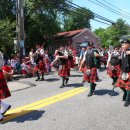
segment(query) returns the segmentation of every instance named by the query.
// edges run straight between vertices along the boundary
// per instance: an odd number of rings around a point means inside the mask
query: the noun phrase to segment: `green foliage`
[[[15,4],[14,0],[0,0],[0,20],[10,19],[11,20],[15,20]]]
[[[122,36],[127,35],[129,35],[130,33],[130,25],[126,24],[124,20],[120,19],[118,19],[116,23],[114,24],[116,25],[112,25],[105,29],[100,28],[95,30],[95,33],[101,38],[102,46],[109,47],[109,45],[118,46],[120,45],[119,40]]]
[[[55,34],[60,31],[61,31],[60,24],[60,22],[58,18],[58,13],[62,11],[59,7],[64,6],[65,2],[65,0],[59,0],[58,2],[53,0],[48,0],[50,1],[44,0],[40,0],[34,1],[26,0],[25,3],[25,26],[26,38],[26,42],[28,46],[29,49],[37,43],[42,43],[46,42],[46,47],[48,44],[48,42],[45,37],[54,35]],[[49,42],[50,44],[50,41]]]
[[[68,14],[65,18],[64,25],[64,30],[68,31],[70,30],[74,30],[84,28],[91,28],[90,23],[90,19],[93,19],[94,17],[93,13],[88,9],[84,8],[82,9],[75,9],[73,10],[69,13]]]
[[[12,52],[13,52],[14,48],[14,39],[13,39],[15,34],[14,33],[15,27],[15,23],[10,21],[11,20],[7,19],[5,20],[1,20],[0,23],[0,50],[1,50],[6,54],[7,54],[9,57]]]

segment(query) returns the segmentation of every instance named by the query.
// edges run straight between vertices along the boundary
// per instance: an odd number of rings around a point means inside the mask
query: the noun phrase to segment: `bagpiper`
[[[127,39],[125,38],[120,41],[120,42],[122,46],[121,62],[121,72],[116,84],[116,86],[121,88],[123,91],[124,92],[123,97],[123,101],[125,101],[124,105],[125,107],[129,106],[130,102],[130,41]]]
[[[121,69],[120,66],[121,61],[119,60],[121,60],[121,56],[119,50],[119,48],[117,47],[115,47],[114,50],[109,56],[107,63],[107,73],[110,77],[110,79],[111,77],[113,81],[112,84],[113,86],[115,84],[120,74]]]
[[[57,67],[57,63],[58,65],[58,74],[61,78],[62,79],[62,83],[60,87],[61,88],[65,87],[65,84],[67,84],[69,79],[70,73],[70,67],[68,65],[68,51],[66,50],[65,49],[62,45],[59,50],[56,51],[55,56],[56,54],[56,59],[54,60],[52,64],[53,64],[53,68],[55,66],[56,69]]]
[[[97,71],[95,62],[94,58],[100,55],[98,54],[92,49],[93,47],[93,42],[88,42],[88,44],[87,51],[86,51],[80,66],[79,70],[82,71],[82,67],[83,67],[85,63],[84,72],[84,81],[88,81],[86,82],[90,83],[90,91],[88,95],[88,97],[93,95],[94,91],[95,91],[96,83],[95,83],[97,80]]]
[[[37,77],[36,81],[41,80],[39,81],[44,81],[44,75],[45,69],[44,56],[44,51],[43,47],[39,44],[36,45],[36,49],[37,49],[35,53],[36,61],[36,65],[35,69]],[[39,71],[41,74],[42,78],[40,79]]]
[[[4,63],[3,56],[3,55],[0,51],[0,121],[2,121],[4,117],[4,115],[11,107],[11,105],[5,103],[1,100],[4,99],[10,97],[11,95],[7,85],[6,80],[2,71],[2,67]]]

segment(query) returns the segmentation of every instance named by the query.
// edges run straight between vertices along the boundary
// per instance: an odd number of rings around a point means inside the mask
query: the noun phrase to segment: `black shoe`
[[[88,96],[89,97],[93,95],[92,93],[89,93]]]
[[[125,101],[124,106],[124,107],[128,107],[130,104],[130,102],[129,101]]]
[[[60,86],[60,88],[64,88],[66,86],[64,84]]]
[[[38,78],[34,81],[39,81],[41,79],[39,78]]]
[[[69,80],[69,78],[66,78],[66,80],[65,84],[67,84]]]

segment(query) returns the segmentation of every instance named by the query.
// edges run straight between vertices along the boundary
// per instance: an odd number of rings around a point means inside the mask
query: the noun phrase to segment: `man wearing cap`
[[[96,85],[97,84],[93,83],[97,81],[97,71],[95,62],[94,58],[100,55],[93,51],[95,50],[91,49],[93,48],[93,44],[92,42],[88,42],[88,46],[87,50],[84,55],[83,59],[79,68],[80,71],[82,71],[82,68],[85,63],[84,72],[84,81],[88,81],[86,82],[90,83],[90,91],[88,95],[88,97],[93,95],[93,94],[95,90]]]
[[[124,93],[123,97],[123,101],[125,101],[124,105],[125,107],[129,106],[130,102],[130,41],[127,39],[122,39],[120,42],[122,46],[122,50],[123,50],[121,58],[121,72],[116,84],[116,86],[121,88],[122,89]]]

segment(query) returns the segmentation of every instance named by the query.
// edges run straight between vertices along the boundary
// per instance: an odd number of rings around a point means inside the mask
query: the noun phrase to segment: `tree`
[[[122,36],[127,35],[129,35],[130,33],[130,25],[126,24],[124,20],[122,19],[118,19],[116,23],[114,24],[116,25],[112,25],[105,29],[100,28],[95,30],[94,32],[101,38],[102,45],[108,47],[109,47],[110,43],[111,44],[114,46],[118,46],[120,45],[119,40]]]
[[[58,32],[61,31],[60,22],[58,18],[59,13],[63,11],[61,7],[63,7],[65,3],[65,0],[58,0],[60,1],[52,0],[38,0],[34,1],[26,0],[25,3],[25,26],[26,38],[26,42],[29,47],[30,47],[34,46],[37,42],[41,43],[45,42],[46,39],[44,38],[47,36],[52,36]],[[46,45],[48,44],[46,40]]]
[[[2,20],[9,19],[13,21],[14,19],[15,21],[15,0],[0,0],[0,20]]]
[[[84,8],[80,9],[81,8],[76,8],[78,9],[73,9],[70,13],[69,12],[65,18],[64,25],[64,30],[68,31],[70,30],[74,30],[84,28],[91,28],[90,23],[90,19],[93,19],[94,18],[94,14],[88,9]]]
[[[15,34],[14,29],[15,31],[15,22],[12,22],[8,19],[4,20],[1,20],[0,23],[0,48],[6,55],[11,56],[11,52],[12,54],[14,50],[14,39],[13,39]]]

